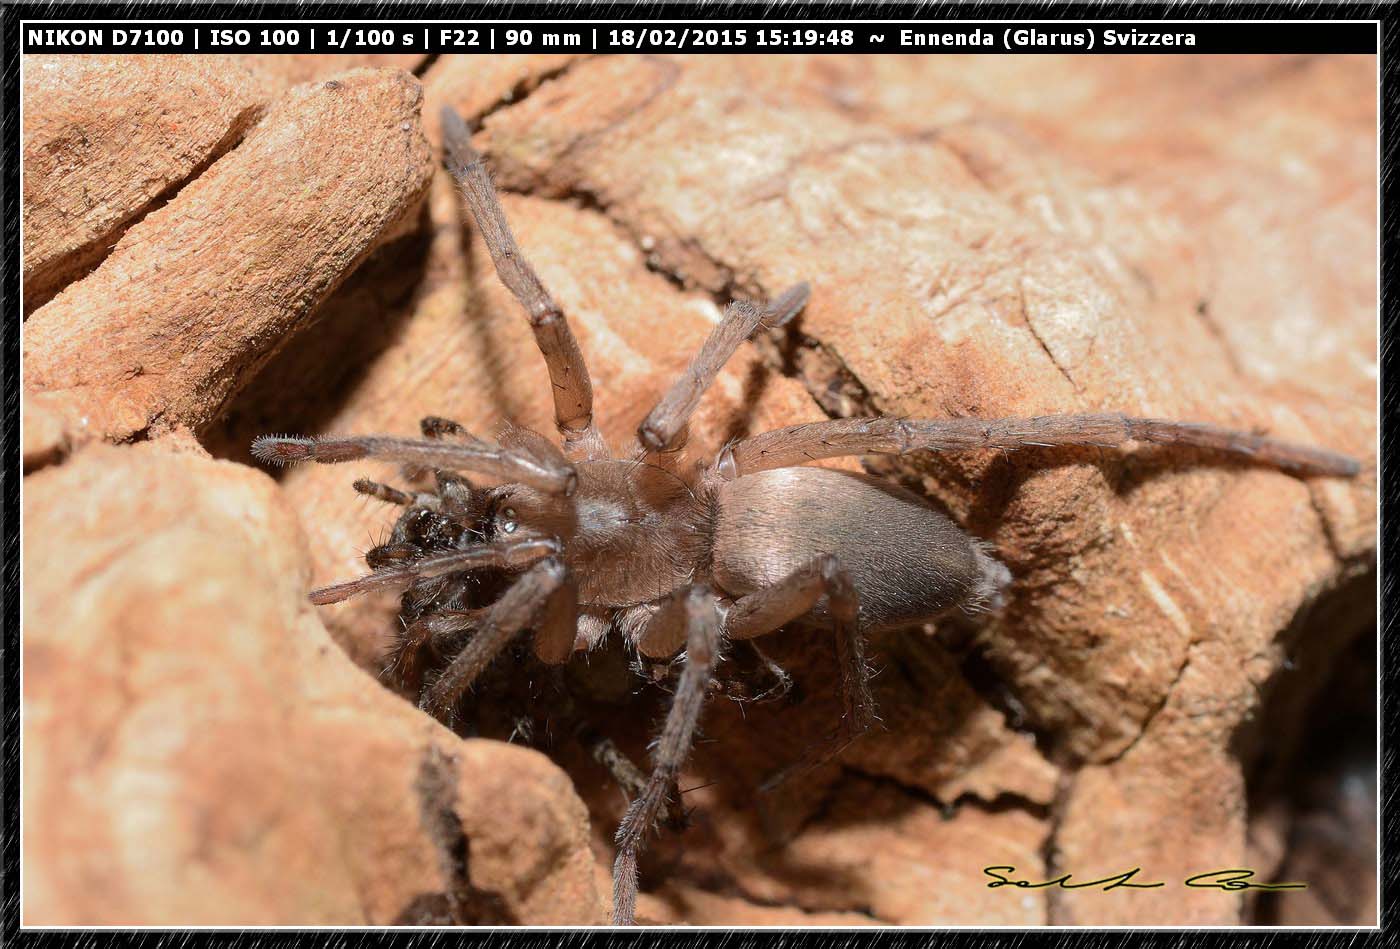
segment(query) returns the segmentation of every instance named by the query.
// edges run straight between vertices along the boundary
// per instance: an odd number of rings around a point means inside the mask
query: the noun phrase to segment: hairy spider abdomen
[[[718,487],[713,553],[714,581],[736,598],[769,587],[826,555],[834,556],[847,573],[858,595],[860,627],[868,630],[928,621],[954,607],[977,608],[996,604],[1011,577],[1005,567],[985,553],[982,545],[913,493],[868,476],[819,468],[782,468],[746,476]]]

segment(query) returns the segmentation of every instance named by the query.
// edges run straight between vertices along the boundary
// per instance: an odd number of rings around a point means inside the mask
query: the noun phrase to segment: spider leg
[[[455,516],[466,516],[472,512],[474,486],[466,477],[457,472],[439,468],[434,471],[438,502],[445,512]],[[489,448],[489,444],[478,438],[458,422],[437,416],[427,416],[420,420],[420,428],[424,438],[433,439],[455,438],[470,444]],[[514,450],[514,446],[501,446],[507,450]]]
[[[415,695],[420,693],[426,664],[423,660],[424,651],[430,651],[438,655],[452,654],[459,650],[463,636],[480,625],[487,611],[483,609],[471,610],[447,610],[424,617],[411,624],[404,632],[384,672],[385,676]]]
[[[842,677],[843,716],[841,729],[849,742],[871,728],[876,719],[874,701],[870,686],[870,675],[865,653],[865,638],[858,624],[859,597],[850,579],[834,555],[821,555],[771,586],[739,599],[730,608],[724,622],[724,632],[727,640],[744,641],[773,631],[810,611],[822,596],[826,596]]]
[[[747,301],[734,301],[726,309],[722,318],[685,371],[649,413],[639,427],[638,440],[644,450],[651,452],[676,451],[683,447],[686,439],[686,425],[703,395],[719,372],[741,345],[761,327],[776,328],[786,324],[802,309],[811,294],[807,283],[799,283],[782,294],[764,308]]]
[[[705,699],[707,686],[720,646],[720,630],[717,606],[711,592],[703,586],[692,586],[683,596],[686,630],[686,660],[661,733],[653,752],[653,769],[641,794],[630,805],[616,835],[617,853],[614,868],[614,925],[634,924],[637,890],[637,857],[645,836],[655,823],[668,795],[675,784],[679,769],[689,754]]]
[[[444,513],[457,517],[469,516],[473,508],[473,486],[467,479],[453,472],[438,469],[435,473],[435,478],[440,508]],[[477,506],[484,507],[484,501]]]
[[[599,734],[591,729],[587,729],[578,737],[592,758],[606,769],[616,782],[630,798],[634,798],[640,794],[645,786],[645,777],[635,763],[620,750],[611,738]]]
[[[729,480],[759,471],[804,464],[816,459],[865,454],[901,454],[921,450],[947,451],[981,449],[1012,450],[1028,446],[1095,446],[1111,448],[1133,441],[1189,447],[1253,461],[1298,475],[1354,476],[1360,468],[1356,460],[1334,452],[1211,425],[1108,414],[1078,414],[990,420],[956,419],[849,418],[792,426],[743,440],[724,448],[715,466],[720,477]]]
[[[759,648],[753,640],[748,640],[743,643],[759,662],[762,671],[772,682],[759,692],[749,674],[740,674],[716,679],[712,687],[716,692],[735,702],[742,704],[760,704],[784,699],[793,689],[794,681],[788,672]]]
[[[579,611],[577,583],[567,572],[554,591],[548,595],[542,619],[537,628],[532,643],[532,649],[537,658],[550,665],[562,665],[574,652]]]
[[[609,457],[605,443],[593,420],[591,383],[585,360],[564,314],[523,255],[508,224],[483,158],[472,147],[468,128],[458,112],[446,106],[442,111],[445,167],[457,183],[490,254],[500,280],[525,309],[552,383],[556,423],[569,453],[589,460]]]
[[[455,436],[469,442],[480,442],[480,440],[459,423],[452,420],[436,416],[426,416],[420,420],[420,429],[424,437],[434,439]]]
[[[456,702],[504,647],[526,628],[538,622],[545,626],[555,623],[557,619],[549,614],[557,610],[559,602],[553,595],[567,580],[567,570],[559,558],[551,557],[530,568],[487,611],[476,632],[443,672],[424,693],[419,706],[440,720],[448,720]]]
[[[253,456],[266,463],[285,464],[307,461],[330,464],[369,458],[410,463],[433,468],[471,470],[526,484],[550,494],[571,494],[577,482],[576,472],[569,463],[480,442],[461,443],[367,435],[311,438],[296,436],[262,436],[254,440],[251,450]]]
[[[362,577],[314,590],[308,596],[315,605],[326,605],[374,590],[406,586],[414,581],[481,567],[519,567],[558,554],[560,548],[557,540],[534,537],[519,537],[430,555],[411,561],[384,567]]]
[[[589,726],[585,726],[578,732],[578,739],[590,756],[605,769],[630,800],[636,799],[645,789],[646,778],[635,764],[616,744],[611,738],[602,735]],[[657,821],[673,825],[677,824],[663,800],[657,815]],[[675,793],[673,788],[668,791],[668,796]]]
[[[685,588],[652,605],[650,615],[641,627],[636,639],[636,645],[639,652],[648,658],[660,660],[672,657],[684,647],[690,634],[689,611],[689,588]]]
[[[358,493],[384,502],[401,506],[407,506],[413,503],[412,496],[389,485],[366,479],[358,479],[353,484],[354,490]]]
[[[794,687],[792,676],[780,665],[772,659],[754,643],[750,641],[749,645],[775,683],[773,687],[756,696],[751,700],[757,703],[772,701],[787,697]]]
[[[422,549],[416,544],[404,542],[378,545],[367,552],[365,556],[366,563],[373,570],[378,570],[385,567],[394,566],[409,562],[421,555]]]

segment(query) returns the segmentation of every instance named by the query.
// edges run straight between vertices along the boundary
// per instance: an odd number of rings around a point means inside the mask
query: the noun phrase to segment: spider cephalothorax
[[[314,438],[267,436],[253,442],[256,457],[271,462],[343,462],[370,457],[401,462],[435,472],[436,490],[413,493],[360,481],[357,490],[406,507],[389,541],[369,552],[370,575],[311,592],[313,602],[327,604],[373,589],[404,589],[401,618],[406,628],[389,668],[426,710],[448,722],[472,713],[462,705],[484,688],[552,689],[559,702],[570,700],[549,671],[615,635],[644,663],[683,657],[646,779],[599,739],[593,745],[635,797],[617,834],[613,919],[630,924],[635,912],[637,855],[647,832],[665,813],[726,645],[746,642],[809,615],[832,628],[841,670],[845,714],[833,737],[833,748],[866,730],[876,717],[864,654],[867,632],[924,622],[956,609],[996,606],[1012,577],[987,548],[917,496],[873,478],[801,465],[838,456],[1041,446],[1119,446],[1135,440],[1225,454],[1305,475],[1351,476],[1357,462],[1334,453],[1207,425],[1102,414],[992,420],[845,418],[776,430],[727,445],[714,462],[684,477],[660,462],[683,448],[687,422],[708,385],[738,347],[762,327],[781,327],[805,305],[810,288],[799,284],[767,304],[733,303],[687,370],[642,422],[632,450],[614,456],[594,424],[589,374],[567,321],[517,248],[487,173],[459,116],[444,110],[445,164],[460,186],[501,279],[525,309],[548,368],[562,448],[532,430],[510,427],[493,444],[439,418],[424,419],[424,439],[365,436]],[[476,488],[462,472],[492,476],[497,487]]]

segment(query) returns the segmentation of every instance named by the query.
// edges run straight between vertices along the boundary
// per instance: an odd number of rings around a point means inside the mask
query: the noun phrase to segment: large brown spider
[[[548,368],[562,450],[537,432],[511,427],[492,445],[444,419],[425,418],[422,438],[260,436],[252,453],[265,462],[392,460],[437,471],[436,490],[411,494],[375,482],[356,481],[358,491],[406,507],[389,542],[368,552],[369,575],[311,592],[312,602],[326,605],[373,589],[404,588],[401,618],[406,627],[390,669],[430,713],[450,723],[488,673],[511,676],[496,660],[526,630],[534,632],[525,662],[554,667],[616,633],[643,661],[685,656],[646,779],[602,739],[594,751],[635,795],[616,835],[614,923],[634,922],[638,856],[646,833],[665,815],[723,650],[809,615],[831,626],[841,667],[845,714],[833,740],[850,741],[876,719],[863,645],[867,632],[928,621],[956,608],[974,609],[998,605],[1012,576],[982,544],[915,495],[860,475],[800,465],[837,456],[1037,446],[1115,446],[1142,441],[1237,456],[1301,475],[1352,476],[1358,463],[1339,454],[1207,425],[1100,414],[990,420],[960,419],[845,418],[784,428],[728,444],[711,464],[686,475],[658,462],[685,446],[687,421],[722,365],[761,327],[780,327],[804,307],[810,289],[798,284],[767,306],[732,303],[689,367],[641,423],[636,446],[622,458],[611,454],[593,420],[589,372],[564,315],[520,253],[463,119],[448,108],[443,115],[446,167],[460,186],[501,280],[524,307]],[[459,471],[477,472],[505,482],[490,489],[475,488]],[[424,676],[434,657],[442,671]]]

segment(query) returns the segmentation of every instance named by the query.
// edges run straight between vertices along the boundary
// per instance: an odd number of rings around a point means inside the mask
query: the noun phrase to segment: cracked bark
[[[114,56],[57,57],[32,54],[24,59],[25,95],[29,105],[25,115],[23,149],[26,172],[24,236],[24,310],[26,317],[71,282],[94,268],[127,231],[236,144],[264,110],[271,93],[256,76],[230,61],[161,56],[134,63]]]
[[[63,464],[28,477],[25,494],[24,739],[24,912],[27,925],[386,925],[423,893],[458,892],[464,915],[601,922],[607,915],[589,855],[584,809],[556,768],[539,754],[493,742],[463,742],[364,675],[334,646],[305,598],[305,549],[294,515],[269,479],[245,467],[212,461],[190,438],[166,437],[136,446],[87,446]]]
[[[1158,65],[1046,60],[1079,80],[1085,99],[1053,101],[1059,86],[1025,82],[1010,62],[878,62],[829,59],[443,57],[425,70],[427,135],[447,101],[484,124],[477,140],[495,166],[520,243],[569,314],[594,373],[599,413],[611,442],[621,444],[702,340],[729,294],[765,295],[803,278],[814,281],[813,303],[789,332],[757,341],[720,380],[693,428],[691,457],[701,457],[735,434],[841,414],[988,415],[1103,409],[1227,422],[1372,457],[1375,344],[1366,276],[1343,251],[1374,243],[1373,211],[1355,198],[1317,214],[1333,189],[1373,179],[1353,60],[1321,60],[1276,70],[1216,59],[1195,73],[1163,75]],[[1231,741],[1277,668],[1281,630],[1373,561],[1374,471],[1354,484],[1306,486],[1263,470],[1178,466],[1156,453],[1028,452],[1015,456],[884,459],[872,468],[924,493],[998,548],[1018,579],[1010,609],[975,639],[976,659],[999,677],[1054,765],[944,655],[942,682],[889,675],[882,700],[896,727],[853,748],[846,764],[878,779],[827,769],[789,790],[793,837],[772,857],[750,793],[772,767],[832,721],[834,670],[818,636],[777,637],[773,648],[800,676],[809,698],[796,708],[709,712],[709,733],[683,781],[703,825],[652,850],[652,919],[706,923],[868,910],[889,921],[949,922],[973,906],[989,921],[1230,922],[1240,907],[1199,898],[1107,910],[1073,896],[1028,908],[982,903],[986,839],[1007,839],[1024,867],[1112,872],[1128,840],[1135,860],[1172,871],[1207,854],[1228,862],[1243,854],[1243,780]],[[249,436],[271,430],[414,432],[419,416],[442,413],[487,433],[504,418],[550,432],[549,396],[534,343],[439,174],[418,234],[391,246],[333,297],[202,436],[215,453],[244,461]],[[342,471],[303,469],[281,475],[282,489],[309,527],[314,584],[360,573],[359,552],[389,516],[349,497]],[[359,663],[372,668],[393,620],[394,604],[380,599],[325,613],[332,635]],[[605,867],[619,802],[587,763],[558,752],[592,811],[595,857]],[[948,901],[903,888],[916,859],[863,860],[905,838],[944,842],[934,866]],[[619,743],[640,758],[652,714],[618,714]],[[1277,154],[1342,177],[1284,184]],[[1011,802],[962,808],[947,828],[933,821],[936,800]],[[859,789],[878,787],[876,816],[856,817]],[[745,900],[695,891],[714,876]],[[1153,102],[1166,131],[1142,123],[1143,101]],[[1275,331],[1280,301],[1287,301],[1288,338]],[[1288,221],[1315,220],[1316,234],[1301,237]],[[1219,789],[1225,803],[1194,794],[1197,784]],[[1268,125],[1281,110],[1306,121]]]
[[[341,74],[337,80],[297,87],[277,102],[249,136],[164,206],[131,227],[101,266],[32,314],[23,327],[25,415],[44,423],[25,426],[24,456],[34,465],[61,455],[66,446],[98,438],[121,442],[182,425],[198,429],[208,424],[254,371],[376,247],[403,232],[426,189],[432,161],[418,124],[419,86],[407,73],[361,70]]]

